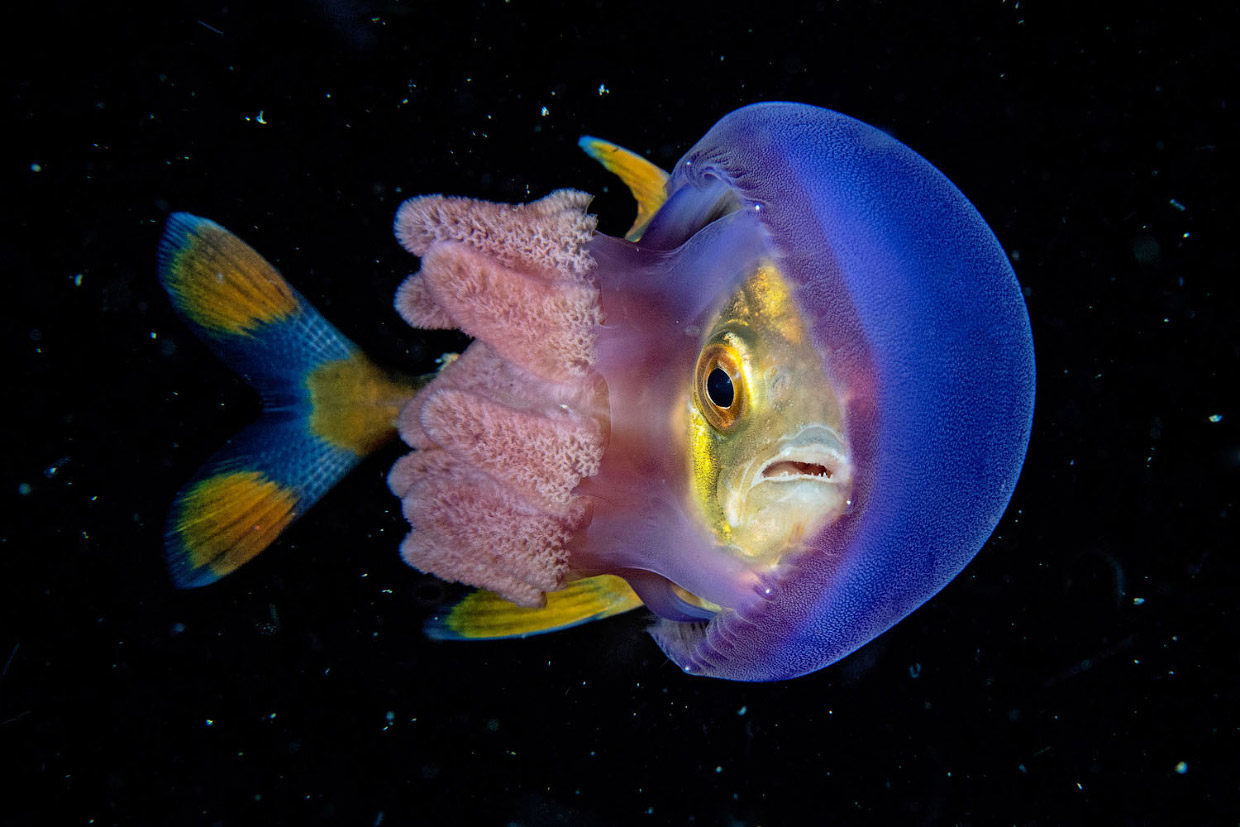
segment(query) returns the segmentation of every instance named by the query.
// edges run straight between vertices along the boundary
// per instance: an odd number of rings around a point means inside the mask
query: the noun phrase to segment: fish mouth
[[[848,508],[852,492],[852,468],[847,444],[833,429],[815,424],[778,441],[765,460],[754,464],[739,487],[727,513],[732,529],[733,542],[749,559],[775,561],[801,547],[804,541],[841,516]]]
[[[851,479],[851,470],[847,450],[842,439],[831,428],[824,426],[810,426],[793,436],[780,442],[778,450],[756,472],[751,483],[751,488],[770,482],[777,483],[793,483],[811,481],[838,485],[846,483]]]
[[[768,463],[762,470],[760,476],[764,480],[789,480],[813,478],[831,479],[833,475],[830,468],[826,464],[801,460],[780,460]]]

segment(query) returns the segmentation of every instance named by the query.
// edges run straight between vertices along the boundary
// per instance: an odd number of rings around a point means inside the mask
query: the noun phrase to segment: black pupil
[[[708,397],[713,404],[722,409],[730,408],[734,400],[734,390],[732,381],[728,375],[723,369],[716,367],[708,376],[706,386]]]

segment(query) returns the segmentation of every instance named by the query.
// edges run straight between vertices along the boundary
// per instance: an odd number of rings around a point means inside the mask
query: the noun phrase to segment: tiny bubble
[[[18,491],[19,495],[24,496],[28,496],[32,492],[32,488],[30,484],[25,482],[21,482],[18,487]]]

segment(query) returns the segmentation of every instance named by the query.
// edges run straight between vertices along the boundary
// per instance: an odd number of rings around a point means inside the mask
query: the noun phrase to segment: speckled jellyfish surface
[[[399,430],[413,451],[396,464],[389,478],[413,527],[401,550],[410,564],[535,608],[564,586],[598,575],[619,575],[657,617],[652,636],[686,672],[740,680],[773,680],[798,676],[835,662],[892,626],[946,585],[984,545],[1011,498],[1029,440],[1034,394],[1034,360],[1029,322],[1019,285],[995,236],[959,190],[923,158],[879,130],[835,112],[800,104],[770,103],[746,107],[723,118],[676,164],[647,223],[627,241],[598,233],[585,194],[565,190],[521,207],[434,196],[411,200],[399,211],[396,233],[422,266],[401,288],[396,307],[416,327],[460,328],[475,341],[404,408]]]

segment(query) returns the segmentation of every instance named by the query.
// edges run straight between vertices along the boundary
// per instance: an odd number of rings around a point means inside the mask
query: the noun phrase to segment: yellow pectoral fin
[[[641,156],[612,143],[585,135],[579,141],[579,146],[606,169],[616,175],[627,185],[638,204],[637,216],[633,226],[625,236],[628,241],[638,241],[653,216],[666,200],[666,184],[669,174]]]
[[[623,613],[641,606],[641,601],[624,579],[613,575],[602,575],[573,582],[561,591],[547,593],[547,606],[540,608],[521,608],[489,591],[474,591],[445,613],[431,618],[426,624],[426,633],[430,638],[448,640],[487,640],[528,636],[550,632]]]

